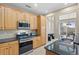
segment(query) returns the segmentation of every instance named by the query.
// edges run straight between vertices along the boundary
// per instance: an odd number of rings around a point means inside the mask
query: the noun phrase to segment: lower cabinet
[[[14,41],[16,42],[10,42],[9,45],[9,54],[12,55],[18,55],[19,53],[19,48],[18,41]]]
[[[2,43],[4,44],[0,44],[0,55],[9,55],[9,50],[8,43]]]
[[[0,47],[0,55],[9,55],[9,54],[8,51],[9,53],[9,48],[6,46],[4,47]]]
[[[42,43],[40,44],[45,45],[46,44],[46,40],[45,36],[41,36],[41,41]]]
[[[37,41],[36,37],[34,38],[33,39],[33,48],[36,48],[37,46]]]
[[[40,36],[33,38],[33,48],[36,48],[42,45],[40,44],[42,43],[40,37]]]
[[[18,55],[19,53],[19,48],[18,41],[11,41],[13,42],[9,42],[0,44],[0,55]]]

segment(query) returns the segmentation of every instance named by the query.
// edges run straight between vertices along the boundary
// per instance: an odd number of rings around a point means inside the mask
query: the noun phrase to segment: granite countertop
[[[45,49],[50,50],[48,51],[54,52],[60,55],[75,55],[75,51],[74,51],[72,43],[68,43],[70,44],[66,43],[66,41],[58,40],[45,46]],[[67,42],[68,42],[68,41],[67,40]]]

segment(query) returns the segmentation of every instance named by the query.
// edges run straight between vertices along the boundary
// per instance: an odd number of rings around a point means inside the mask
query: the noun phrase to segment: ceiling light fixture
[[[36,3],[34,3],[34,6],[37,7],[39,5]]]

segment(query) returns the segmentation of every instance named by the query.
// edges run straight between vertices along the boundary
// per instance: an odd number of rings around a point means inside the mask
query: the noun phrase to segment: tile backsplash
[[[16,34],[17,32],[17,30],[6,30],[4,31],[0,31],[0,35],[5,34]]]
[[[0,39],[10,38],[15,37],[16,37],[16,35],[17,31],[15,30],[8,30],[6,31],[0,31]]]

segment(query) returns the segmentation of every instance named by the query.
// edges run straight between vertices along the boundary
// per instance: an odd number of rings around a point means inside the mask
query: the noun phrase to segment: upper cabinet
[[[36,16],[32,14],[30,14],[30,29],[37,29],[37,16]]]
[[[26,16],[24,12],[20,12],[20,16],[19,14],[20,19],[18,20],[26,20]]]
[[[0,6],[0,30],[3,30],[4,28],[4,7],[2,6]]]
[[[17,25],[18,21],[22,20],[26,20],[29,24],[30,22],[30,29],[37,29],[37,16],[26,12],[21,12],[23,11],[13,9],[6,6],[0,6],[0,30],[4,30],[2,29],[6,30],[11,29],[12,30],[16,30],[17,29]]]
[[[24,21],[25,19],[28,23],[30,19],[30,14],[25,12],[24,15]]]
[[[30,17],[29,13],[24,12],[26,13],[24,13],[19,11],[17,11],[17,17],[18,21],[22,21],[23,20],[29,22]]]
[[[46,17],[45,16],[41,16],[41,23],[42,27],[45,27],[46,25]]]
[[[5,29],[17,29],[17,20],[18,20],[16,15],[16,11],[10,8],[5,8]]]

